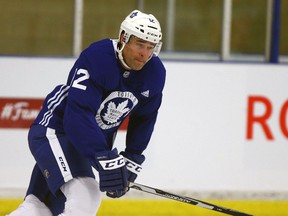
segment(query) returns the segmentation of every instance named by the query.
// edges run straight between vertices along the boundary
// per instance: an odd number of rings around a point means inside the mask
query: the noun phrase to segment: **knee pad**
[[[74,178],[63,185],[61,188],[62,193],[66,196],[65,208],[63,214],[63,215],[76,216],[95,216],[99,208],[101,203],[102,197],[97,181],[93,178],[89,177],[77,177],[79,178]]]

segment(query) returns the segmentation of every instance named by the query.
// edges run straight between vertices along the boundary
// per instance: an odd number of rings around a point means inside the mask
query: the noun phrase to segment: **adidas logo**
[[[149,97],[149,90],[145,91],[141,93],[144,97]]]

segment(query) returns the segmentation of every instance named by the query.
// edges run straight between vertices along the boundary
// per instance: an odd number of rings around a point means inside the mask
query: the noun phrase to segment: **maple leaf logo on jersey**
[[[131,111],[138,104],[138,100],[137,98],[132,92],[126,91],[114,91],[109,94],[102,102],[99,108],[95,117],[96,121],[98,125],[101,129],[106,130],[119,126]]]
[[[111,102],[108,104],[107,111],[104,115],[103,118],[108,124],[112,124],[118,121],[122,115],[123,115],[131,109],[127,108],[128,102],[128,100],[125,100],[125,101],[118,104],[118,106],[113,102]]]

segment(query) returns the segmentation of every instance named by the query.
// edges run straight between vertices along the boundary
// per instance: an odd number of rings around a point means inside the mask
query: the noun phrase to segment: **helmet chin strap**
[[[123,43],[121,49],[119,49],[117,48],[118,57],[121,63],[126,69],[131,70],[132,68],[128,66],[125,62],[123,57],[122,52],[126,44],[127,43]]]

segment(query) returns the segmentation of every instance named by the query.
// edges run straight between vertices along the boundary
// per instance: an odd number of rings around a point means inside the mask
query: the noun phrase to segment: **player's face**
[[[132,36],[129,41],[125,46],[122,52],[125,63],[133,70],[140,70],[146,63],[149,59],[150,57],[153,53],[155,46],[155,44],[141,39],[136,37]]]

